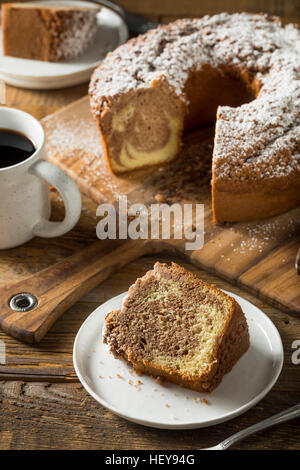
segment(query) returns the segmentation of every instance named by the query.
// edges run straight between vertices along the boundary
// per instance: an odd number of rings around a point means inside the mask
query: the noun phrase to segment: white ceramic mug
[[[12,248],[27,242],[35,236],[46,237],[57,237],[71,230],[77,222],[81,213],[81,198],[80,193],[74,181],[56,166],[44,160],[45,156],[45,136],[44,131],[40,123],[30,115],[17,109],[0,107],[0,128],[18,131],[22,133],[32,141],[36,150],[29,158],[17,164],[0,169],[0,249]],[[51,209],[49,184],[54,186],[60,193],[65,205],[65,219],[61,222],[49,221]]]

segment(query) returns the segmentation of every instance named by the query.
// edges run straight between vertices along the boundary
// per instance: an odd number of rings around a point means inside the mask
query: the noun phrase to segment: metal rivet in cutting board
[[[9,305],[12,310],[19,312],[27,312],[34,309],[37,304],[38,304],[38,300],[33,294],[29,293],[18,293],[11,298],[9,302]]]

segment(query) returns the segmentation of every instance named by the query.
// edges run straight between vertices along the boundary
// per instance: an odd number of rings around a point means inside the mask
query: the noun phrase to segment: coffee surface
[[[21,133],[13,130],[5,129],[0,129],[0,168],[4,168],[9,167],[15,165],[24,161],[28,158],[34,153],[36,149],[34,145],[30,139]]]

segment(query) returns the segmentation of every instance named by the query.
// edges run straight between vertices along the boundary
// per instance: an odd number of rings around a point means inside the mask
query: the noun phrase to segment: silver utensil
[[[226,450],[232,445],[241,440],[255,433],[281,423],[300,417],[300,403],[271,417],[266,419],[243,430],[231,436],[220,443],[214,447],[203,449],[201,450]]]
[[[300,248],[299,248],[296,256],[295,265],[296,271],[299,276],[300,274]]]
[[[159,23],[155,23],[147,20],[145,17],[129,12],[122,7],[109,0],[92,0],[93,2],[106,7],[114,11],[122,17],[126,23],[130,34],[130,36],[135,36],[146,33],[149,29],[153,29],[157,27]]]

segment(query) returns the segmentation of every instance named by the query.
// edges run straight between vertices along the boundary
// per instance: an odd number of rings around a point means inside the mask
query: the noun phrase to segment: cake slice
[[[108,344],[114,356],[131,364],[137,372],[162,377],[179,385],[201,392],[209,393],[217,387],[226,373],[228,373],[249,347],[249,336],[247,322],[239,304],[232,298],[215,287],[202,281],[196,276],[174,263],[170,266],[156,262],[153,268],[131,286],[120,310],[111,311],[105,319],[104,342]]]
[[[97,5],[83,7],[60,5],[59,2],[46,4],[35,2],[29,2],[25,3],[7,3],[2,5],[2,31],[3,55],[36,60],[57,62],[74,58],[81,54],[88,46],[92,41],[97,30],[97,21],[96,16],[100,9]]]

